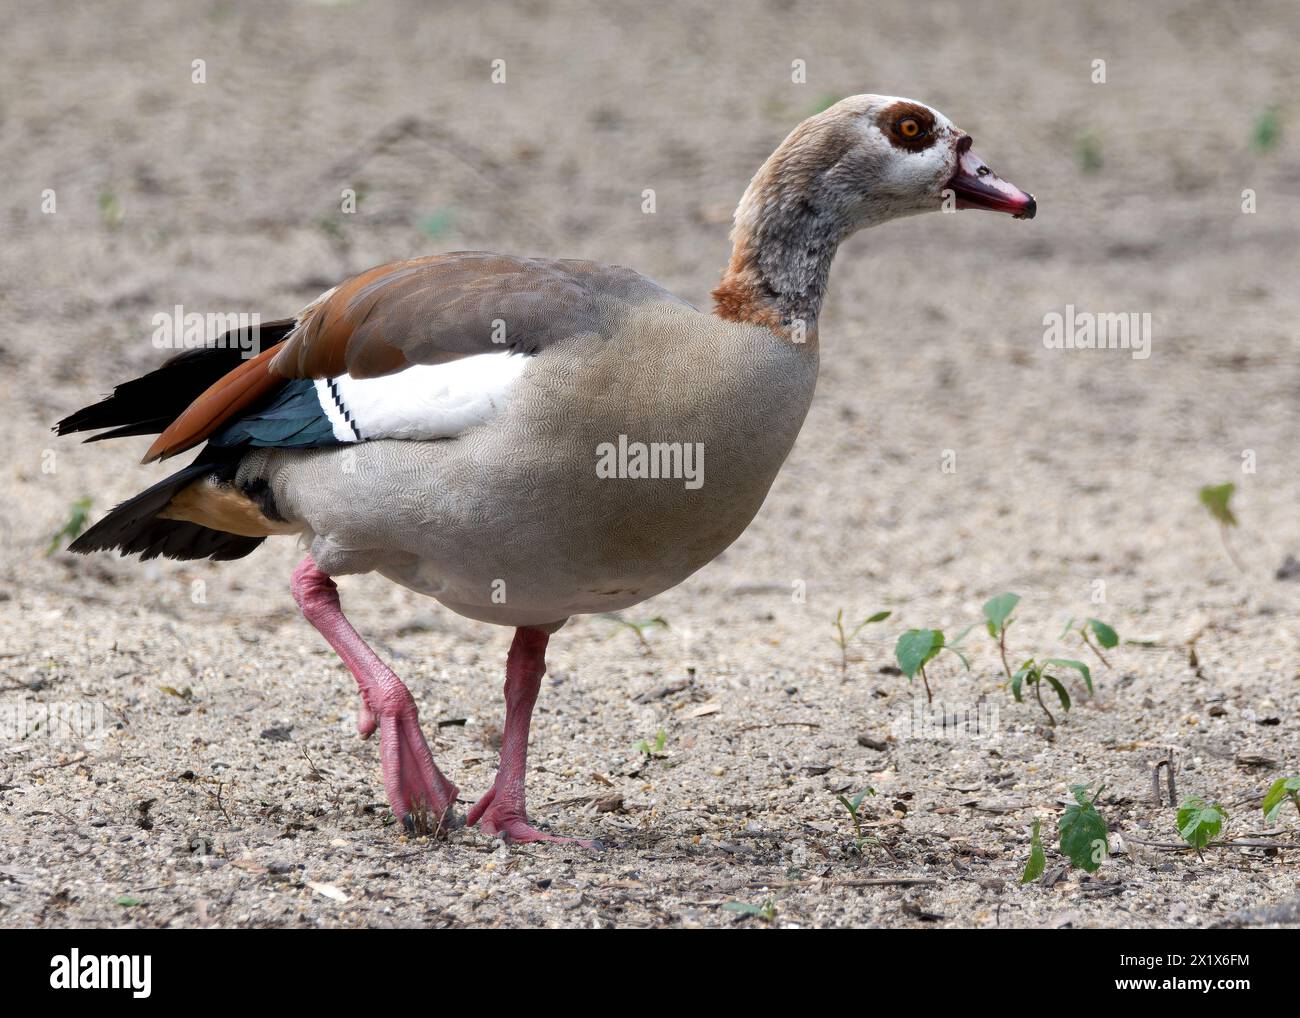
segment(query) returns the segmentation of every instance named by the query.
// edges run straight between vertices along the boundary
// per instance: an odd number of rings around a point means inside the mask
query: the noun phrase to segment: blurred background
[[[1115,743],[1186,741],[1185,715],[1208,697],[1240,695],[1287,725],[1216,736],[1225,783],[1240,752],[1293,753],[1300,636],[1287,555],[1300,555],[1300,292],[1295,283],[1300,240],[1299,8],[1292,2],[685,3],[151,2],[25,4],[0,33],[0,163],[7,169],[0,260],[0,380],[10,450],[0,470],[0,663],[15,690],[50,688],[107,701],[131,718],[132,748],[99,781],[139,782],[139,759],[235,763],[253,799],[284,796],[247,770],[302,770],[297,748],[257,738],[259,730],[290,718],[346,788],[378,786],[373,748],[345,745],[353,684],[296,616],[286,585],[297,550],[282,540],[231,566],[77,558],[58,550],[79,509],[91,519],[171,469],[135,465],[148,439],[85,446],[49,435],[52,422],[160,362],[151,319],[172,309],[288,315],[345,276],[387,260],[468,247],[632,265],[702,308],[728,257],[729,215],[752,173],[795,124],[844,96],[867,91],[918,98],[950,116],[999,174],[1038,196],[1039,218],[1028,223],[980,212],[913,218],[857,235],[840,249],[821,326],[822,382],[805,430],[758,521],[720,561],[643,609],[670,622],[653,657],[605,620],[576,620],[552,671],[581,678],[553,692],[559,718],[538,717],[539,759],[565,754],[535,794],[562,799],[589,769],[606,769],[678,707],[631,704],[629,690],[691,668],[717,677],[708,692],[748,718],[778,718],[797,700],[836,719],[817,734],[783,728],[744,784],[825,798],[825,788],[886,766],[870,755],[839,762],[835,724],[847,741],[907,687],[877,675],[897,632],[868,633],[855,665],[877,685],[841,685],[830,620],[892,607],[898,626],[964,626],[993,592],[1019,590],[1024,640],[1052,640],[1066,615],[1101,614],[1147,649],[1132,651],[1105,712],[1076,711],[1077,743],[1024,751],[1094,761]],[[345,582],[358,626],[394,654],[428,717],[493,717],[507,633],[458,618],[376,579]],[[1151,355],[1045,349],[1043,317],[1076,309],[1152,315]],[[710,717],[681,732],[675,786],[641,793],[650,811],[711,800],[727,726]],[[1234,482],[1234,566],[1196,492]],[[8,795],[13,851],[46,852],[50,833],[25,821],[33,800]],[[950,681],[966,695],[997,695],[995,658]],[[41,794],[73,811],[75,772],[59,771]],[[440,733],[453,760],[471,759],[474,724]],[[962,768],[920,755],[894,777],[922,789],[927,767]],[[464,788],[488,781],[491,760],[451,769]],[[784,767],[825,756],[855,777]],[[1185,642],[1203,633],[1202,671],[1187,671]],[[201,718],[158,687],[207,698]],[[601,715],[575,739],[564,713]],[[19,897],[13,915],[36,916],[39,896]],[[1145,788],[1141,761],[1116,779]]]

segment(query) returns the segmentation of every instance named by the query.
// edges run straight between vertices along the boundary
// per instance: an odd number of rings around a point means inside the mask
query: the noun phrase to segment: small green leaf
[[[92,501],[90,497],[86,496],[73,502],[70,507],[68,519],[52,537],[45,551],[46,557],[54,554],[61,545],[64,538],[75,540],[84,530],[87,522]]]
[[[818,95],[812,106],[809,107],[809,115],[813,115],[820,114],[834,105],[840,100],[836,93],[824,92]]]
[[[121,896],[116,899],[116,904],[125,907],[134,907],[141,904],[141,900],[128,896]]]
[[[1099,643],[1103,648],[1110,649],[1118,645],[1119,639],[1115,629],[1095,618],[1088,618],[1087,623],[1094,633]]]
[[[1078,671],[1084,680],[1089,692],[1093,693],[1093,686],[1089,667],[1083,662],[1071,659],[1051,658],[1043,664],[1048,665],[1058,665],[1064,667],[1068,667]]]
[[[1077,141],[1077,150],[1080,167],[1084,173],[1096,173],[1103,167],[1103,159],[1100,140],[1093,132],[1084,132]]]
[[[1220,834],[1226,813],[1218,803],[1207,805],[1202,798],[1190,798],[1184,801],[1177,814],[1177,824],[1180,835],[1185,841],[1199,852],[1212,840]]]
[[[1020,596],[1014,593],[1007,592],[996,596],[988,601],[983,606],[982,611],[987,623],[990,634],[997,637],[1006,624],[1007,620],[1020,600]]]
[[[1036,818],[1033,822],[1031,837],[1031,849],[1029,859],[1020,878],[1020,884],[1027,884],[1037,879],[1043,872],[1045,868],[1045,854],[1040,838],[1040,820]]]
[[[1021,689],[1023,683],[1027,680],[1031,683],[1037,681],[1036,666],[1032,659],[1023,664],[1013,675],[1011,681],[1011,687],[1014,697],[1018,702],[1022,702]]]
[[[445,208],[437,210],[423,219],[419,225],[419,229],[428,236],[437,237],[450,230],[453,224],[453,217],[450,210]]]
[[[118,228],[124,219],[124,212],[120,202],[114,193],[106,191],[99,194],[97,202],[103,224],[111,229]]]
[[[1074,617],[1069,617],[1058,639],[1063,639],[1070,632],[1074,625]]]
[[[1252,134],[1252,142],[1257,151],[1266,152],[1275,146],[1280,135],[1281,131],[1279,112],[1275,105],[1265,110],[1255,121]]]
[[[913,678],[918,670],[932,659],[943,648],[943,635],[941,631],[911,629],[901,635],[896,643],[895,654],[899,667],[909,679]]]
[[[667,629],[671,628],[666,620],[660,616],[644,620],[628,620],[618,613],[601,613],[600,617],[605,618],[631,631],[646,652],[653,654],[652,646],[645,636],[645,631],[653,627],[657,626]]]
[[[1071,703],[1069,695],[1062,683],[1057,679],[1049,674],[1042,675],[1057,693],[1063,708],[1067,711],[1071,708]]]
[[[776,910],[774,901],[770,899],[761,906],[756,906],[748,903],[738,902],[728,902],[721,906],[723,910],[757,917],[768,922],[772,921],[776,915]]]
[[[890,616],[892,612],[888,610],[884,610],[876,613],[865,619],[852,630],[848,637],[844,639],[844,644],[852,640],[865,626],[882,621]],[[835,623],[842,633],[842,608]]]
[[[1237,520],[1230,507],[1230,501],[1235,491],[1235,485],[1230,482],[1216,486],[1207,486],[1200,489],[1199,496],[1200,501],[1217,521],[1224,526],[1237,526]]]
[[[1266,821],[1271,823],[1276,819],[1282,807],[1288,798],[1294,798],[1300,791],[1300,777],[1283,778],[1276,780],[1270,787],[1263,800],[1262,808]]]
[[[1096,871],[1105,855],[1107,842],[1107,826],[1089,798],[1087,786],[1075,785],[1070,788],[1078,804],[1067,809],[1057,824],[1061,839],[1060,845],[1062,853],[1066,855],[1074,866],[1082,868],[1091,873]]]
[[[315,221],[315,225],[324,233],[332,239],[337,240],[342,238],[343,232],[341,226],[334,218],[327,216],[320,216]]]

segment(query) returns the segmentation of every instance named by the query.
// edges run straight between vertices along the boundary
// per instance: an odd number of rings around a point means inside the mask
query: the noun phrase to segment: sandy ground
[[[1297,896],[1297,814],[1264,824],[1258,800],[1275,777],[1300,772],[1295,713],[1300,701],[1299,581],[1274,579],[1287,554],[1300,555],[1300,361],[1297,352],[1300,161],[1294,4],[640,4],[604,11],[567,4],[239,3],[33,4],[0,33],[0,160],[8,171],[0,258],[0,386],[9,452],[0,471],[0,665],[7,732],[0,743],[0,923],[9,926],[754,925],[727,902],[773,907],[775,925],[1208,926]],[[50,423],[159,361],[150,319],[171,309],[289,313],[342,276],[394,257],[472,247],[629,263],[701,305],[727,257],[727,218],[748,177],[791,126],[829,99],[864,90],[916,96],[952,116],[999,172],[1039,196],[1032,224],[977,212],[909,220],[860,235],[841,249],[822,326],[823,376],[807,426],[758,520],[719,561],[628,617],[667,619],[644,638],[604,618],[577,619],[556,638],[533,732],[530,793],[535,820],[606,843],[602,855],[562,846],[505,846],[473,830],[439,841],[406,838],[386,812],[375,743],[355,738],[353,680],[295,611],[286,582],[299,550],[283,539],[232,565],[135,561],[44,552],[82,495],[96,516],[164,472],[135,465],[148,440],[86,446],[50,436]],[[412,686],[437,756],[470,801],[491,784],[508,631],[470,622],[372,577],[342,582],[355,622]],[[1054,733],[1003,689],[996,650],[980,630],[970,634],[971,673],[951,659],[930,669],[938,699],[997,712],[993,737],[929,740],[907,728],[913,690],[886,669],[905,627],[963,628],[1001,590],[1022,594],[1012,654],[1081,654],[1058,637],[1067,616],[1100,615],[1127,638]],[[1047,883],[1018,885],[1034,817],[1051,833],[1072,784],[1106,785],[1098,806],[1125,844],[1095,875],[1066,872],[1049,838]],[[1211,848],[1204,858],[1139,842],[1176,843],[1173,809],[1152,802],[1152,765],[1172,750],[1182,795],[1214,798],[1231,814],[1225,836],[1285,846]],[[1152,355],[1045,349],[1042,317],[1066,308],[1152,314]],[[102,712],[93,739],[13,732],[12,719],[44,703]],[[1235,568],[1195,495],[1202,484],[1236,482]],[[831,622],[841,607],[852,620],[886,607],[895,615],[855,640],[842,674]],[[837,794],[871,786],[867,830],[881,842],[859,855]],[[1258,122],[1274,106],[1282,133],[1271,147],[1251,144]],[[358,214],[338,213],[344,187],[362,192]],[[663,731],[663,752],[649,759],[635,745]],[[642,214],[642,189],[655,189],[657,213]],[[807,61],[807,83],[790,82],[794,59]]]

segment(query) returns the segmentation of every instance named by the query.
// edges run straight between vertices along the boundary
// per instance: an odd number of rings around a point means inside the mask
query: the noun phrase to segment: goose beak
[[[994,174],[984,161],[971,150],[971,138],[963,134],[957,145],[959,156],[957,171],[946,186],[955,194],[957,208],[979,208],[1008,213],[1019,219],[1034,219],[1036,212],[1036,201],[1034,197]]]

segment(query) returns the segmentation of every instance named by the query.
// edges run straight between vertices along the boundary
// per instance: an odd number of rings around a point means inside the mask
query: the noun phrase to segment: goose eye
[[[922,134],[922,128],[918,120],[912,117],[906,117],[898,122],[897,128],[902,137],[909,139],[914,139],[918,137]]]

